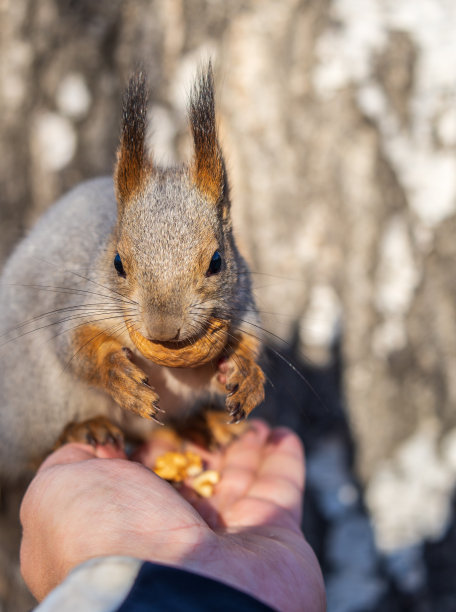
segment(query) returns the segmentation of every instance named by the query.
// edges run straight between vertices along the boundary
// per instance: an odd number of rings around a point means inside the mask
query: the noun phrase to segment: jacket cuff
[[[152,604],[154,610],[183,610],[195,612],[211,612],[216,609],[220,612],[231,612],[235,610],[242,612],[272,612],[272,608],[249,595],[226,584],[198,574],[170,566],[164,566],[133,558],[119,556],[115,557],[101,557],[90,560],[75,568],[59,586],[36,608],[35,612],[105,612],[129,612],[150,609]]]
[[[119,557],[101,557],[92,559],[83,563],[70,572],[66,579],[47,596],[34,612],[82,612],[111,612],[118,609],[129,593],[144,561],[134,558],[118,556]]]

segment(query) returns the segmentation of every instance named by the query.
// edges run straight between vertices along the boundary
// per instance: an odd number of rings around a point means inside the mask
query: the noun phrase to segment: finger
[[[220,482],[216,487],[214,497],[210,500],[220,513],[226,508],[231,506],[236,500],[246,495],[254,480],[261,461],[265,444],[270,432],[269,427],[261,421],[256,420],[251,422],[251,427],[228,447],[221,459],[220,476]]]
[[[168,452],[182,452],[191,451],[201,457],[205,469],[214,469],[218,471],[221,469],[223,458],[228,448],[232,451],[232,447],[237,448],[238,439],[231,443],[229,447],[214,450],[210,450],[181,437],[172,430],[168,428],[156,430],[146,443],[139,447],[131,457],[135,461],[142,463],[150,469],[154,468],[157,458]],[[249,427],[254,427],[265,428],[269,433],[269,428],[262,422],[256,419],[249,422]]]
[[[226,476],[229,471],[244,470],[255,471],[261,461],[262,453],[271,431],[267,424],[262,421],[256,419],[249,422],[249,428],[244,432],[227,447],[224,450],[222,457],[222,464],[221,469]]]
[[[267,440],[270,430],[264,422],[257,420],[252,420],[249,424],[249,428],[238,438],[227,447],[213,451],[209,451],[191,443],[185,441],[184,450],[192,450],[202,458],[205,469],[217,470],[220,474],[220,482],[216,485],[214,495],[209,498],[202,498],[192,489],[192,478],[185,481],[179,490],[180,494],[193,506],[210,526],[214,528],[220,526],[221,522],[220,515],[220,509],[230,505],[245,493],[250,484],[258,466],[258,460],[261,456],[261,450]]]
[[[244,495],[250,484],[257,468],[257,458],[261,456],[261,449],[268,437],[270,428],[263,422],[256,419],[249,422],[249,427],[245,432],[226,447],[211,452],[191,443],[185,443],[185,449],[193,451],[202,457],[205,469],[216,470],[220,475],[220,481],[216,486],[213,496],[206,498],[201,497],[192,489],[192,480],[185,481],[179,492],[197,511],[211,528],[215,529],[224,524],[222,516],[223,509],[231,505],[237,500]]]
[[[283,479],[291,482],[302,493],[304,488],[305,476],[305,461],[303,445],[299,437],[293,432],[285,427],[281,427],[274,430],[268,438],[259,472],[260,478],[270,478]]]
[[[75,443],[69,443],[61,447],[49,455],[41,465],[38,472],[40,472],[56,465],[68,464],[95,458],[96,456],[96,449],[89,444]]]
[[[46,493],[47,487],[51,487],[58,479],[53,475],[61,472],[67,466],[99,458],[118,457],[119,449],[112,446],[112,448],[104,447],[92,447],[91,445],[79,443],[69,443],[61,447],[48,456],[41,465],[26,492],[22,501],[20,512],[21,522],[27,521],[28,516],[35,506],[40,497]],[[82,487],[84,480],[78,483]]]
[[[117,445],[109,443],[109,444],[96,445],[95,449],[95,455],[97,458],[108,459],[127,459],[126,453],[123,448],[119,448]]]
[[[202,447],[190,441],[184,441],[184,450],[188,450],[193,452],[200,456],[203,461],[205,469],[215,470],[219,472],[221,471],[228,457],[233,456],[238,456],[241,448],[248,444],[244,438],[248,431],[253,430],[262,435],[265,440],[270,430],[266,423],[258,419],[252,419],[247,422],[245,431],[237,437],[233,437],[229,444],[211,450]]]
[[[49,468],[56,465],[68,464],[95,458],[112,458],[125,459],[126,455],[124,451],[113,444],[99,445],[93,447],[92,445],[80,443],[68,443],[58,449],[48,456],[41,465],[38,471]]]
[[[284,522],[288,523],[289,517],[298,527],[301,521],[305,471],[305,466],[303,448],[300,440],[295,434],[285,428],[275,429],[270,436],[264,449],[262,460],[253,483],[248,492],[247,497],[256,501],[261,500],[264,504],[265,509],[269,507],[265,514],[267,521],[278,525]],[[272,508],[276,508],[274,512],[270,513]],[[283,512],[277,512],[277,508]]]
[[[139,462],[150,469],[154,469],[157,458],[167,452],[177,452],[181,450],[182,444],[181,438],[173,431],[169,429],[161,429],[153,433],[151,438],[137,449],[131,457],[132,460]]]

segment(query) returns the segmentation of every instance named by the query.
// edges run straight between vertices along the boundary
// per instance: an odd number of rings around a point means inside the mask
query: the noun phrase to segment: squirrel
[[[158,168],[146,146],[148,96],[146,79],[142,71],[133,75],[124,96],[120,143],[113,177],[96,178],[78,185],[48,210],[7,261],[0,280],[0,309],[3,331],[0,344],[0,479],[23,475],[60,440],[77,440],[101,443],[118,438],[117,422],[122,432],[143,432],[151,421],[176,422],[216,401],[223,401],[231,423],[241,422],[264,398],[265,376],[257,363],[262,343],[256,332],[259,319],[252,293],[249,269],[235,242],[230,212],[230,196],[226,167],[217,135],[212,67],[210,63],[199,72],[189,96],[189,121],[194,144],[191,163],[180,167]]]

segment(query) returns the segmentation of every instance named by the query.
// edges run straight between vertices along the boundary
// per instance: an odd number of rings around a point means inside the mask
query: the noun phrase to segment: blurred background
[[[301,434],[306,445],[308,481],[304,529],[316,551],[325,574],[329,612],[456,611],[456,529],[453,500],[456,471],[456,159],[456,5],[453,0],[188,0],[0,0],[0,262],[4,261],[19,238],[60,194],[84,179],[112,172],[119,131],[121,93],[132,71],[140,64],[148,71],[151,89],[151,144],[156,160],[168,164],[187,160],[190,150],[186,111],[187,94],[198,65],[211,57],[215,65],[220,133],[231,181],[235,224],[240,242],[251,263],[266,339],[267,400],[260,412],[273,423],[288,424]],[[3,497],[0,513],[0,612],[24,612],[34,603],[23,588],[15,558],[19,529],[10,525],[19,500]]]

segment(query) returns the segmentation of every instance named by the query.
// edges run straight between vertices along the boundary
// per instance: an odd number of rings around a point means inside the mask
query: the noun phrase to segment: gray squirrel
[[[146,145],[148,86],[141,72],[132,77],[124,98],[121,135],[114,178],[98,178],[77,186],[52,206],[7,260],[0,281],[0,480],[21,476],[49,452],[58,439],[87,441],[102,443],[118,435],[112,420],[124,431],[138,433],[150,426],[150,421],[180,420],[216,399],[224,401],[230,422],[240,422],[263,400],[265,377],[257,362],[261,344],[257,333],[258,315],[252,294],[249,270],[236,245],[232,228],[228,180],[216,128],[212,69],[210,64],[200,72],[190,94],[189,115],[194,147],[193,160],[186,166],[161,169],[155,165]]]

